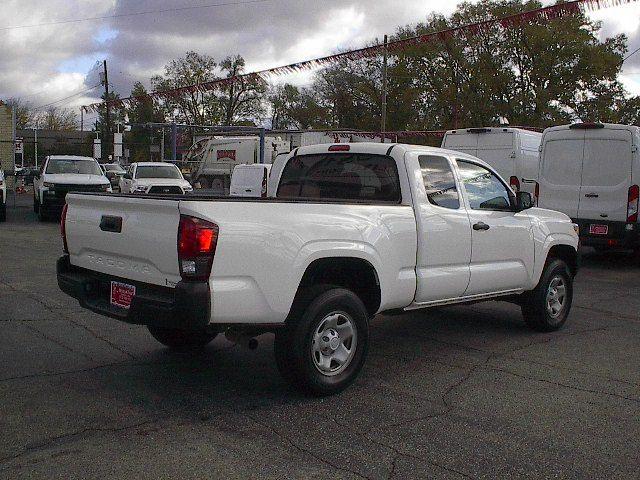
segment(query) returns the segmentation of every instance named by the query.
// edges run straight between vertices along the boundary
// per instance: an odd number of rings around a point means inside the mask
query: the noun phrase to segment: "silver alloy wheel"
[[[566,300],[566,286],[564,278],[560,276],[554,276],[549,284],[546,299],[546,305],[547,311],[551,317],[555,318],[559,317],[563,310]]]
[[[350,315],[341,311],[328,313],[320,322],[314,331],[311,346],[311,355],[316,369],[325,376],[334,376],[344,371],[350,364],[354,356],[357,345],[357,333],[354,321]]]

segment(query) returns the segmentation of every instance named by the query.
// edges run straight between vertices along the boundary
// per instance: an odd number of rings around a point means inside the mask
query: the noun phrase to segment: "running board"
[[[428,301],[430,302],[413,303],[403,309],[407,311],[415,310],[435,306],[450,305],[454,304],[472,302],[477,301],[494,299],[500,297],[523,293],[525,289],[512,289],[506,291],[478,294],[442,300]]]

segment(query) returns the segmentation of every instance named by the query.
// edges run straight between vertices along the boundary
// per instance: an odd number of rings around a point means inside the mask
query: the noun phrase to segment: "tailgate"
[[[111,195],[95,195],[69,194],[66,198],[68,206],[66,221],[66,234],[71,264],[80,267],[114,276],[152,284],[173,287],[180,280],[177,251],[177,234],[180,215],[179,210],[179,201],[174,199],[141,198],[123,197]]]

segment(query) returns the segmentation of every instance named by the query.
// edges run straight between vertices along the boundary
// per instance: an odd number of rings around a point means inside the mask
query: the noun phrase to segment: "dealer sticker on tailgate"
[[[608,225],[591,224],[589,228],[589,232],[590,234],[599,235],[607,235],[608,233]]]
[[[131,303],[136,291],[136,287],[135,286],[122,283],[121,282],[111,281],[110,302],[112,305],[127,309],[130,308]]]

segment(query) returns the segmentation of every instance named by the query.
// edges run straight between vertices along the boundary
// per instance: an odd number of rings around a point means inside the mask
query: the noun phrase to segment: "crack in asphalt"
[[[167,417],[159,417],[147,420],[133,424],[126,425],[121,427],[101,427],[97,426],[91,427],[86,427],[76,431],[70,432],[47,438],[47,439],[27,445],[20,451],[12,455],[4,457],[0,457],[0,465],[4,465],[10,462],[32,453],[46,450],[65,440],[72,439],[88,433],[117,433],[137,428],[154,423]]]
[[[84,352],[78,351],[69,346],[46,334],[31,325],[25,324],[24,327],[34,332],[39,335],[43,338],[49,341],[74,354],[79,355],[92,362],[96,362],[97,361]]]
[[[487,369],[492,370],[528,380],[544,383],[582,392],[608,396],[636,403],[640,403],[640,398],[635,398],[609,392],[584,388],[544,379],[539,378],[502,368],[492,367],[484,367]]]
[[[397,466],[397,460],[401,457],[409,458],[430,464],[430,465],[451,473],[459,475],[465,478],[474,479],[475,477],[454,468],[442,464],[426,457],[423,457],[400,450],[399,448],[395,446],[371,437],[368,432],[362,432],[338,420],[336,415],[329,417],[323,416],[321,417],[331,420],[339,426],[351,431],[355,435],[369,441],[374,444],[392,451],[394,455],[391,462],[387,479],[390,480],[395,473],[395,470]]]
[[[65,318],[68,322],[77,327],[83,329],[96,339],[105,343],[114,349],[134,360],[138,360],[138,358],[118,345],[103,337],[86,326],[76,321],[68,314],[64,311],[64,307],[53,307],[43,300],[37,297],[34,293],[27,290],[19,289],[3,280],[0,280],[0,282],[15,292],[24,294],[43,307],[49,312],[56,315],[60,315]],[[64,346],[59,342],[53,342],[60,346]]]
[[[270,432],[279,439],[290,445],[301,453],[311,456],[323,464],[340,471],[354,475],[360,478],[363,478],[367,480],[371,480],[370,478],[356,471],[336,464],[322,457],[311,450],[300,445],[287,436],[278,431],[275,427],[261,422],[245,412],[240,412],[236,411],[235,413],[244,417]]]
[[[489,364],[492,360],[499,358],[506,358],[516,352],[528,349],[537,345],[543,345],[549,343],[555,339],[562,337],[566,337],[607,330],[610,327],[598,327],[598,328],[582,330],[558,335],[551,335],[542,340],[535,340],[519,347],[503,351],[488,352],[485,360],[474,365],[465,372],[460,379],[450,385],[443,393],[439,399],[444,407],[443,411],[412,418],[389,424],[384,425],[384,429],[401,426],[410,423],[432,419],[449,415],[455,406],[449,399],[453,392],[470,380],[478,371],[489,369],[497,370]],[[532,380],[538,380],[533,377]]]

